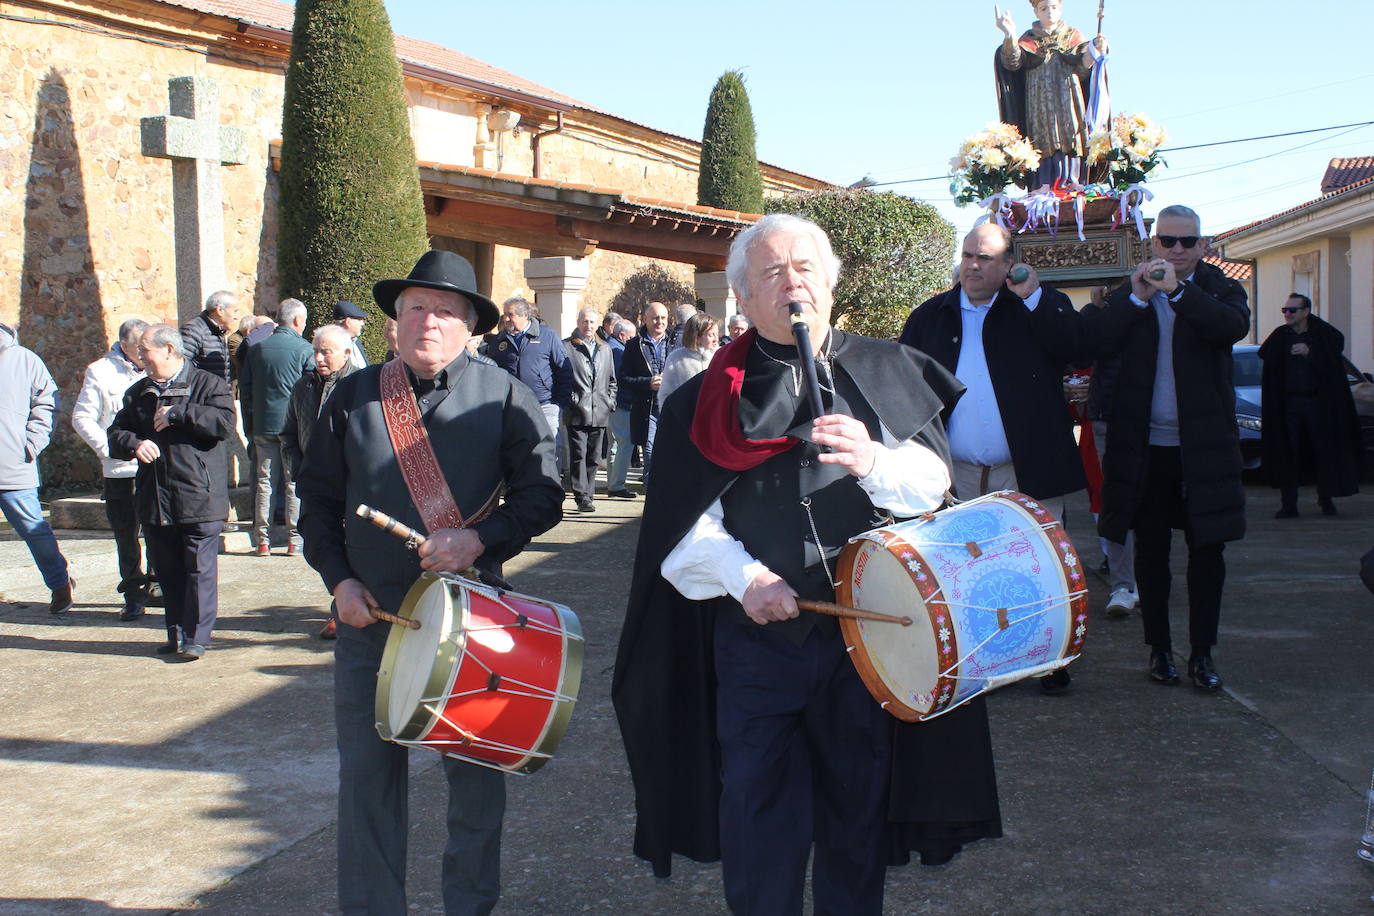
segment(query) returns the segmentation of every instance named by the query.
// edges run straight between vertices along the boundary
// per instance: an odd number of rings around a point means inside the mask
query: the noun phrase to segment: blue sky
[[[699,139],[710,88],[724,70],[743,68],[758,130],[760,159],[844,185],[869,175],[881,183],[943,175],[962,138],[997,116],[990,59],[999,40],[993,4],[966,0],[826,3],[700,0],[691,4],[586,0],[583,4],[529,0],[515,4],[437,4],[423,0],[385,0],[394,28],[400,33],[435,41],[616,114],[673,133]],[[1374,120],[1374,57],[1368,54],[1373,17],[1363,3],[1314,0],[1305,3],[1108,0],[1103,31],[1111,43],[1110,73],[1114,111],[1146,112],[1169,130],[1168,146],[1181,146]],[[1212,234],[1315,198],[1326,162],[1334,156],[1374,155],[1374,126],[1173,153],[1149,184],[1157,197],[1147,212],[1170,203],[1190,204],[1203,215],[1204,229]],[[889,185],[889,189],[931,202],[963,229],[979,212],[951,205],[946,180]],[[1087,33],[1095,27],[1097,3],[1065,0],[1065,19]],[[1020,31],[1034,19],[1026,0],[1007,0]]]

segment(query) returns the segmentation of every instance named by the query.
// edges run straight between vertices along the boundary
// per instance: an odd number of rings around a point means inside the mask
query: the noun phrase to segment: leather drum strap
[[[390,441],[414,504],[429,535],[446,528],[464,528],[466,524],[440,468],[402,361],[395,358],[383,365],[380,375],[381,405]]]

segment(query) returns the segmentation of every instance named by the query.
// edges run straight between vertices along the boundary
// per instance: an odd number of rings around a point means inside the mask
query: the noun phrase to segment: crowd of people
[[[726,325],[690,304],[643,303],[636,320],[588,305],[563,339],[523,296],[496,303],[480,293],[471,264],[453,252],[428,251],[407,277],[379,281],[373,295],[386,320],[387,355],[372,366],[358,340],[368,312],[347,301],[306,340],[307,306],[287,298],[264,316],[238,316],[238,296],[221,290],[182,328],[130,318],[86,373],[72,425],[102,462],[104,502],[118,557],[123,621],[137,620],[160,587],[167,635],[155,651],[190,661],[204,657],[216,624],[219,539],[229,516],[229,441],[243,435],[253,466],[252,553],[269,557],[279,519],[288,555],[302,554],[331,594],[339,752],[339,893],[342,912],[404,913],[406,749],[378,737],[373,710],[387,627],[374,625],[424,571],[492,571],[560,520],[567,495],[578,512],[595,512],[597,470],[605,469],[608,498],[633,499],[628,469],[640,463],[646,502],[612,691],[634,783],[638,816],[635,851],[666,876],[674,853],[723,862],[726,901],[734,912],[799,912],[809,860],[817,912],[880,913],[888,863],[949,861],[966,844],[1001,831],[987,714],[981,698],[919,727],[898,722],[871,700],[833,618],[800,612],[798,601],[834,601],[839,550],[878,516],[907,518],[1000,490],[1022,491],[1062,519],[1068,496],[1089,488],[1112,586],[1108,614],[1141,613],[1149,679],[1179,683],[1170,629],[1172,531],[1185,532],[1189,647],[1186,676],[1201,691],[1222,686],[1214,656],[1225,576],[1224,547],[1246,533],[1230,350],[1251,328],[1245,291],[1208,263],[1197,213],[1175,205],[1158,213],[1150,257],[1081,311],[1013,255],[1009,232],[987,223],[962,239],[955,285],[914,308],[894,341],[850,335],[833,323],[833,292],[842,268],[823,229],[795,216],[768,216],[734,239],[726,272],[742,308]],[[1281,495],[1279,518],[1297,515],[1297,487],[1312,474],[1323,513],[1357,488],[1358,454],[1349,389],[1335,379],[1344,339],[1295,293],[1263,347],[1265,466]],[[37,457],[50,437],[57,391],[42,361],[0,325],[0,508],[31,550],[58,616],[72,608],[74,579],[38,501]],[[449,836],[441,879],[448,913],[486,913],[497,903],[504,786],[500,772],[447,758]],[[355,516],[358,504],[382,506],[428,536],[417,550]],[[1090,374],[1076,436],[1063,378]],[[817,417],[800,384],[808,361],[816,369],[824,412]],[[799,306],[813,352],[799,353],[789,308]],[[1070,686],[1063,668],[1041,680],[1051,693]]]

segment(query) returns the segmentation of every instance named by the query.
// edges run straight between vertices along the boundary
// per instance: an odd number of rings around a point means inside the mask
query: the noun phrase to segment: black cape
[[[1308,319],[1309,361],[1317,379],[1317,404],[1321,417],[1312,446],[1315,468],[1303,468],[1289,446],[1289,430],[1284,405],[1287,382],[1287,354],[1297,335],[1284,323],[1270,334],[1258,351],[1263,362],[1261,395],[1262,413],[1262,457],[1266,477],[1274,487],[1299,486],[1307,470],[1315,471],[1320,490],[1333,498],[1358,493],[1362,448],[1358,416],[1341,357],[1345,335],[1328,323],[1312,314]]]
[[[709,462],[690,441],[689,430],[702,378],[699,374],[672,394],[663,407],[656,435],[652,479],[642,523],[630,596],[617,656],[612,695],[635,787],[637,817],[634,850],[661,878],[670,874],[673,852],[702,862],[719,860],[720,757],[716,726],[713,638],[715,614],[723,599],[691,602],[659,575],[661,563],[700,516],[735,478],[735,472]],[[890,864],[906,864],[913,849],[929,862],[945,861],[971,840],[1002,835],[986,707],[980,699],[927,723],[907,724],[894,719],[893,770],[889,808]],[[833,353],[836,369],[848,373],[888,430],[900,440],[917,436],[947,459],[947,446],[938,414],[962,394],[962,386],[933,359],[895,343],[837,333]]]

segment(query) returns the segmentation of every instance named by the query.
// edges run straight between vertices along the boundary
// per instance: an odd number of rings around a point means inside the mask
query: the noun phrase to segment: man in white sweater
[[[76,431],[101,460],[103,475],[103,498],[107,518],[116,543],[121,581],[118,588],[124,600],[120,621],[133,621],[144,613],[151,576],[144,571],[139,536],[139,526],[134,503],[134,481],[137,465],[135,460],[121,461],[110,457],[106,431],[122,405],[124,394],[130,386],[145,376],[138,354],[138,342],[149,323],[139,319],[128,319],[120,326],[118,339],[108,352],[87,367],[80,393],[73,408],[72,423]]]

